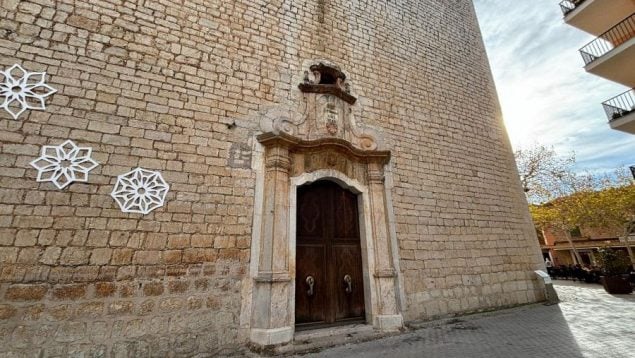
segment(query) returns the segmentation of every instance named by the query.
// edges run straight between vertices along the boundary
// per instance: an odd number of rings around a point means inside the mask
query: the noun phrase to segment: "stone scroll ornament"
[[[68,140],[57,146],[43,146],[41,152],[41,156],[30,163],[34,168],[38,169],[37,182],[52,182],[57,188],[62,189],[74,182],[86,182],[90,171],[99,164],[91,158],[92,148],[86,147],[78,147],[72,140]]]
[[[16,121],[20,115],[28,109],[45,110],[45,98],[58,91],[45,83],[46,72],[29,72],[24,69],[18,64],[15,64],[5,71],[0,71],[0,108],[8,112]]]
[[[381,133],[377,130],[368,126],[361,125],[357,122],[355,113],[360,111],[360,106],[353,106],[357,101],[356,97],[351,94],[351,85],[346,79],[346,75],[335,65],[322,62],[311,64],[302,78],[302,82],[298,85],[299,95],[288,103],[264,107],[259,112],[260,129],[264,133],[284,134],[304,140],[310,141],[337,138],[349,142],[355,147],[362,150],[377,150],[383,147],[384,143]]]
[[[111,195],[118,204],[123,212],[148,214],[155,209],[163,206],[169,187],[159,172],[148,170],[141,168],[137,168],[129,172],[118,176],[117,181]]]

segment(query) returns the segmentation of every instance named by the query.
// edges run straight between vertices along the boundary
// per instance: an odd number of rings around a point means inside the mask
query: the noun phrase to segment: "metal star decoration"
[[[92,148],[86,147],[78,147],[72,140],[68,140],[58,146],[44,146],[41,151],[41,156],[29,163],[38,170],[37,181],[42,182],[51,181],[61,190],[73,182],[86,182],[88,179],[88,173],[99,164],[91,158]]]
[[[28,109],[45,110],[45,98],[58,91],[45,83],[46,72],[38,72],[30,73],[17,64],[15,64],[6,71],[0,71],[0,108],[8,112],[14,119],[18,119],[18,116]]]
[[[163,206],[169,187],[159,172],[147,170],[142,168],[137,168],[129,172],[118,176],[117,181],[111,195],[118,204],[123,212],[139,213],[146,214],[159,207]]]

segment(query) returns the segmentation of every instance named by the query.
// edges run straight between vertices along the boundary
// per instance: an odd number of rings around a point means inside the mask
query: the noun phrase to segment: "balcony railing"
[[[564,16],[565,16],[569,13],[574,10],[579,6],[587,0],[565,0],[560,2],[560,6]]]
[[[634,13],[615,26],[586,45],[579,50],[586,65],[588,65],[608,53],[612,50],[635,36],[635,13]]]
[[[613,98],[606,101],[602,104],[606,113],[609,122],[618,119],[627,115],[631,113],[635,113],[635,89],[631,89]]]

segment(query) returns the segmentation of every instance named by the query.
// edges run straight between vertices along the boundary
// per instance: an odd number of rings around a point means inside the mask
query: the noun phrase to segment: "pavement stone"
[[[543,357],[626,358],[635,357],[635,295],[608,295],[600,285],[566,281],[553,281],[561,301],[558,305],[531,305],[508,310],[462,317],[438,322],[408,333],[367,342],[331,348],[317,353],[306,355],[302,357],[365,357],[421,357],[425,358],[444,357],[506,357]]]

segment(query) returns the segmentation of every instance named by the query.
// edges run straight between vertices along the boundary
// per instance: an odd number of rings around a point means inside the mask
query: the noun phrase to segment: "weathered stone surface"
[[[53,290],[53,298],[57,300],[76,300],[85,296],[86,292],[86,285],[64,285],[66,286],[56,287]]]
[[[113,295],[116,291],[116,286],[114,283],[110,282],[99,282],[95,284],[95,296],[98,297],[109,297]]]
[[[164,286],[162,282],[149,282],[151,283],[146,283],[143,288],[144,295],[149,296],[157,296],[161,295],[164,291]]]
[[[48,290],[48,287],[43,285],[12,285],[7,288],[5,295],[5,299],[12,301],[34,301],[41,300],[44,296]]]
[[[246,343],[251,322],[245,298],[252,297],[250,269],[255,204],[258,200],[257,179],[265,165],[257,140],[263,113],[285,114],[279,108],[299,108],[305,99],[298,88],[309,63],[324,61],[338,65],[346,75],[351,97],[358,98],[348,115],[361,128],[375,128],[392,157],[380,181],[384,181],[389,239],[393,235],[396,244],[377,253],[397,256],[395,271],[379,271],[380,281],[395,273],[397,287],[381,286],[400,300],[404,319],[415,320],[543,299],[530,273],[542,265],[504,129],[471,2],[414,1],[382,2],[365,1],[287,2],[275,8],[261,1],[188,0],[175,4],[164,1],[83,1],[67,2],[3,0],[0,6],[5,37],[0,40],[2,69],[17,62],[31,71],[47,71],[47,82],[59,91],[48,99],[46,111],[27,110],[17,122],[0,110],[0,281],[1,307],[0,356],[206,356],[231,352]],[[42,145],[61,143],[65,138],[93,148],[93,156],[99,163],[87,183],[76,183],[61,191],[35,180],[36,171],[27,164],[36,158]],[[145,215],[122,213],[109,196],[116,176],[140,165],[161,171],[171,188],[165,206]],[[373,179],[362,164],[336,150],[319,150],[289,157],[289,177],[329,168],[363,184]],[[338,111],[314,111],[315,123],[328,117],[339,125],[312,129],[344,138]],[[294,126],[308,131],[307,123]],[[300,120],[282,115],[278,119]]]
[[[16,308],[10,305],[5,304],[1,304],[3,305],[0,305],[0,320],[3,320],[8,319],[12,317],[16,314],[17,310]]]

